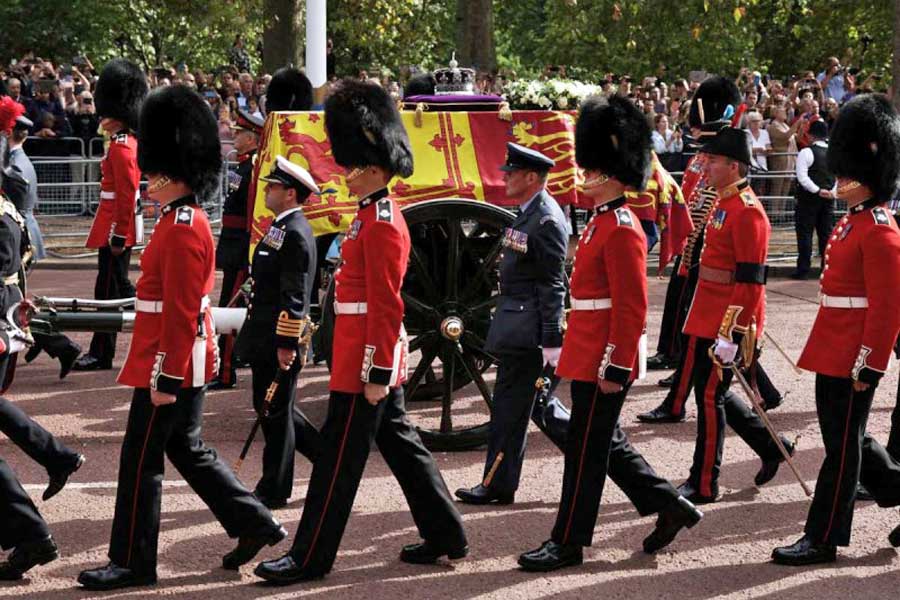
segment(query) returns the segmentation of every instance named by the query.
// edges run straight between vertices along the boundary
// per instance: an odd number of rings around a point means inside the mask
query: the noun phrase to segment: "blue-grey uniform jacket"
[[[487,339],[486,350],[492,354],[518,353],[543,347],[547,348],[560,347],[562,343],[562,322],[566,284],[564,266],[567,250],[566,217],[556,201],[545,191],[540,191],[504,233],[500,267],[500,294]]]

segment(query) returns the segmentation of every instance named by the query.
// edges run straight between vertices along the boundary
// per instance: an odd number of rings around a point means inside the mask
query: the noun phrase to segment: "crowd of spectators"
[[[841,104],[860,92],[875,91],[880,85],[880,77],[875,73],[866,76],[857,69],[844,67],[836,57],[825,60],[821,72],[808,71],[784,78],[771,77],[747,68],[741,70],[736,80],[747,108],[740,124],[750,132],[754,165],[758,171],[791,171],[793,167],[791,155],[809,145],[808,128],[813,121],[821,120],[831,126]],[[42,138],[77,137],[87,142],[97,137],[98,121],[93,102],[93,91],[99,72],[87,57],[76,57],[68,63],[59,65],[29,53],[0,71],[8,94],[25,106],[27,116],[34,124],[30,135]],[[238,34],[229,53],[230,64],[212,70],[192,69],[184,61],[172,67],[157,67],[148,72],[149,86],[184,85],[198,89],[219,119],[224,157],[232,151],[232,124],[238,109],[245,109],[256,115],[264,115],[266,90],[272,76],[267,73],[252,73],[250,56]],[[640,106],[651,124],[654,148],[666,167],[676,172],[683,169],[690,133],[686,123],[692,94],[706,74],[693,71],[687,78],[644,77],[640,82],[628,75],[608,75],[598,82],[605,93],[615,93],[627,96]],[[358,70],[357,77],[380,84],[399,101],[403,83],[416,69],[404,68],[396,78],[387,70],[371,74],[366,70]],[[499,94],[515,72],[477,73],[476,92]],[[785,195],[790,182],[774,179],[757,178],[760,194]],[[542,77],[566,77],[566,67],[546,67]]]

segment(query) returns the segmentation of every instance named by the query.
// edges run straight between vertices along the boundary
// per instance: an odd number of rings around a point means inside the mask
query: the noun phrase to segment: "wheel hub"
[[[463,320],[457,316],[452,316],[444,319],[440,326],[441,335],[452,342],[457,342],[462,337],[464,330]]]

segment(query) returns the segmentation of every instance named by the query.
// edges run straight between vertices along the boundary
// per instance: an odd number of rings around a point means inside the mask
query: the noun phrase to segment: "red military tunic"
[[[134,246],[136,241],[135,214],[139,191],[140,173],[137,163],[137,140],[132,134],[120,133],[111,138],[105,157],[101,162],[100,202],[85,247],[97,249],[111,245],[130,247]]]
[[[215,285],[215,247],[208,219],[192,195],[166,205],[140,260],[141,274],[136,286],[137,300],[134,328],[127,358],[118,379],[119,383],[133,387],[154,389],[173,394],[181,387],[198,387],[209,381],[218,370],[218,356],[208,295]]]
[[[715,339],[718,335],[737,343],[754,319],[759,337],[763,333],[765,310],[765,284],[767,252],[771,228],[766,213],[745,178],[720,191],[705,228],[698,284],[684,327],[684,333],[706,339]]]
[[[624,197],[598,207],[581,235],[576,252],[570,287],[573,309],[570,313],[556,375],[590,383],[604,379],[623,384],[637,378],[640,339],[644,330],[647,310],[646,239],[635,213],[627,206]],[[610,307],[575,311],[579,302],[609,300]]]
[[[361,393],[366,382],[397,387],[406,380],[408,344],[402,323],[404,306],[400,293],[410,251],[410,238],[406,223],[397,204],[387,197],[387,190],[383,189],[360,201],[358,212],[347,233],[341,248],[342,263],[335,275],[335,322],[330,390],[348,393]]]
[[[825,268],[820,285],[821,303],[814,325],[798,363],[801,368],[828,376],[856,379],[868,383],[877,383],[887,368],[892,348],[900,330],[900,311],[896,302],[900,296],[900,232],[894,219],[887,209],[871,201],[854,207],[836,224],[825,252]]]

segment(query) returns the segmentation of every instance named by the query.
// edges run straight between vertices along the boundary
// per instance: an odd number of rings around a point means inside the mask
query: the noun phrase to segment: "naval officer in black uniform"
[[[520,203],[520,214],[505,232],[500,269],[500,294],[487,339],[486,350],[500,359],[494,391],[487,458],[482,482],[472,488],[459,488],[455,494],[462,502],[471,504],[512,503],[518,486],[525,449],[527,428],[535,395],[534,383],[541,375],[544,365],[556,366],[562,343],[562,322],[566,284],[564,265],[567,249],[566,217],[557,203],[546,191],[547,175],[555,163],[543,154],[516,144],[507,143],[507,161],[504,166],[507,196]],[[550,422],[548,436],[562,448],[568,424],[567,419],[556,428]]]
[[[311,194],[318,194],[319,190],[311,175],[304,169],[281,156],[277,156],[275,166],[268,176],[259,178],[266,183],[266,207],[277,215],[267,234],[255,248],[251,268],[252,285],[247,315],[236,344],[236,354],[251,365],[254,409],[262,416],[261,428],[265,439],[263,455],[263,473],[254,493],[269,508],[283,507],[292,493],[295,449],[312,462],[319,448],[319,432],[294,405],[295,390],[300,368],[298,344],[303,331],[303,320],[308,315],[316,263],[316,247],[311,228],[302,211],[302,206]],[[264,397],[280,368],[288,372],[267,407]]]

